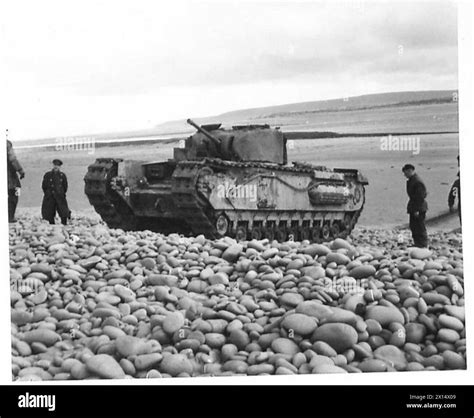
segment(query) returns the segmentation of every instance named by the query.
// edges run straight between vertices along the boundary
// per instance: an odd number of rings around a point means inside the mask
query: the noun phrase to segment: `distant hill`
[[[221,122],[225,125],[236,124],[250,124],[265,123],[278,126],[293,125],[293,119],[306,118],[311,124],[313,117],[319,114],[339,112],[348,112],[362,110],[379,109],[391,107],[418,106],[441,104],[454,104],[457,108],[457,104],[453,99],[458,91],[448,90],[422,91],[400,92],[373,94],[328,100],[296,103],[232,111],[209,117],[194,119],[200,123]],[[165,132],[194,131],[184,120],[176,120],[157,125],[156,128]]]
[[[454,98],[457,90],[441,90],[439,91],[416,91],[373,94],[328,100],[305,102],[230,111],[218,115],[201,118],[192,118],[199,124],[219,122],[226,126],[242,124],[267,124],[280,127],[284,131],[305,131],[369,134],[383,132],[387,133],[420,132],[458,132],[458,105]],[[96,142],[134,141],[134,139],[155,140],[184,137],[195,131],[184,119],[162,123],[151,129],[83,135],[88,138],[93,137]],[[45,138],[15,142],[20,147],[41,146],[55,144],[56,138]],[[81,135],[73,137],[80,140]]]
[[[441,102],[452,101],[453,97],[453,91],[448,90],[438,91],[400,92],[373,94],[344,98],[320,101],[305,102],[258,108],[233,111],[221,114],[220,117],[235,119],[255,119],[288,114],[330,111],[344,111],[358,109],[366,109],[383,106],[405,104],[423,104],[431,102]]]

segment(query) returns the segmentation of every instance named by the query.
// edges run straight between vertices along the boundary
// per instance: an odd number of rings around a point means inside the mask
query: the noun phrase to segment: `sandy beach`
[[[416,166],[419,174],[425,182],[428,190],[429,216],[433,216],[447,209],[447,199],[451,184],[455,180],[458,170],[456,159],[459,151],[458,134],[432,134],[408,138],[419,141],[419,149],[399,151],[382,149],[382,143],[386,138],[371,137],[294,140],[288,146],[289,161],[304,161],[333,168],[337,167],[358,169],[369,178],[369,184],[366,189],[366,203],[359,222],[361,226],[392,227],[407,222],[405,180],[401,172],[401,167],[408,162]],[[16,152],[25,169],[26,176],[22,183],[22,192],[19,204],[19,211],[23,208],[39,209],[42,200],[41,181],[45,172],[50,169],[52,159],[60,157],[64,161],[63,171],[67,174],[69,182],[68,201],[73,212],[88,212],[92,209],[85,195],[83,178],[89,165],[98,157],[108,157],[148,161],[158,161],[172,158],[173,148],[178,143],[148,146],[142,145],[137,147],[131,146],[98,147],[93,150],[60,151],[36,149],[21,149]],[[452,217],[447,228],[455,228],[459,226],[456,217]]]

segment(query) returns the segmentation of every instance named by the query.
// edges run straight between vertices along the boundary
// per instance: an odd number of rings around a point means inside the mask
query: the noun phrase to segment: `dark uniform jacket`
[[[425,212],[429,209],[425,199],[427,195],[427,191],[425,185],[421,179],[416,173],[412,177],[407,180],[406,189],[409,197],[409,201],[407,207],[407,213]]]
[[[8,190],[11,190],[21,186],[19,178],[17,173],[23,173],[23,169],[17,159],[13,149],[11,141],[7,140],[7,161],[8,183]]]
[[[456,197],[458,198],[458,208],[462,207],[461,206],[461,196],[460,181],[459,174],[458,172],[458,177],[453,184],[450,190],[450,192],[448,198],[448,206],[451,207],[454,205]]]
[[[68,218],[70,214],[66,198],[66,193],[68,189],[68,184],[66,176],[63,172],[51,170],[44,175],[42,184],[42,188],[44,192],[44,195],[42,207],[42,217],[49,220],[54,219],[55,213],[57,211],[61,218]]]
[[[65,197],[68,187],[67,177],[63,172],[51,170],[44,175],[42,184],[42,188],[45,195],[49,197]]]

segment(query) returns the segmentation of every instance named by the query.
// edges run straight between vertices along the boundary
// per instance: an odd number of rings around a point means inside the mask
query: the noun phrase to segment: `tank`
[[[109,227],[127,230],[149,230],[165,233],[173,232],[192,235],[203,235],[213,239],[228,235],[240,240],[252,239],[325,241],[338,237],[346,237],[353,230],[364,206],[367,180],[357,169],[338,168],[330,169],[324,166],[301,162],[287,163],[287,139],[280,129],[264,125],[235,126],[226,130],[219,124],[200,126],[188,119],[188,123],[196,128],[196,133],[185,140],[184,148],[174,148],[173,158],[166,161],[147,162],[112,158],[100,158],[90,165],[85,176],[85,192],[91,204]]]

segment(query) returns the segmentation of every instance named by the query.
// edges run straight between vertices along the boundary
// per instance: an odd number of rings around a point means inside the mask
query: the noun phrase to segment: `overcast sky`
[[[455,2],[405,2],[328,1],[320,2],[270,1],[185,2],[145,1],[20,1],[0,3],[0,49],[3,71],[1,92],[8,100],[5,123],[13,140],[147,128],[168,120],[211,115],[235,109],[351,96],[379,92],[457,88],[457,14]]]

